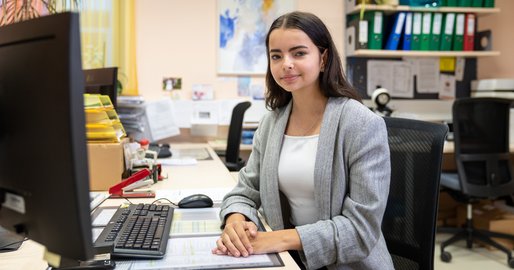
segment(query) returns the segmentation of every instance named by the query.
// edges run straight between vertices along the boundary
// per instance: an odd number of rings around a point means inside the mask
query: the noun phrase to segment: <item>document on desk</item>
[[[164,258],[159,260],[143,260],[121,261],[116,261],[116,269],[141,269],[145,270],[166,269],[219,269],[234,268],[257,267],[284,266],[278,254],[252,255],[246,258],[242,257],[237,258],[229,256],[212,254],[211,251],[214,246],[218,236],[212,236],[210,237],[201,237],[173,238],[169,239],[166,254]]]
[[[172,226],[170,234],[171,237],[179,237],[204,236],[208,235],[215,236],[220,235],[222,231],[220,230],[221,222],[219,218],[220,207],[213,208],[184,209],[174,209]]]

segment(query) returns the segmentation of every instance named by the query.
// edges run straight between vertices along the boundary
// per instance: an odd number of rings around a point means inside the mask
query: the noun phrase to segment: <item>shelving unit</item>
[[[357,50],[352,53],[347,55],[347,57],[362,57],[385,58],[410,57],[463,57],[467,58],[474,57],[482,57],[499,56],[501,52],[495,51],[414,51],[392,50]]]
[[[468,86],[471,80],[476,79],[476,70],[477,58],[499,56],[501,52],[490,50],[466,51],[441,51],[435,50],[431,51],[421,50],[398,50],[356,49],[349,42],[355,42],[357,32],[346,37],[347,46],[345,52],[345,56],[347,60],[350,77],[355,87],[359,89],[365,98],[369,93],[366,86],[367,76],[366,65],[369,60],[383,59],[398,60],[404,57],[415,58],[427,58],[448,57],[465,58],[465,74],[464,78],[456,82],[457,96],[467,96],[469,93]],[[345,0],[345,12],[347,20],[364,10],[364,12],[381,11],[386,17],[391,16],[399,12],[419,12],[423,13],[427,12],[448,13],[475,13],[477,20],[484,16],[500,13],[500,8],[495,7],[491,8],[473,7],[437,7],[433,8],[421,7],[416,7],[401,5],[395,5],[355,4],[356,0]],[[430,94],[415,92],[414,99],[438,99],[437,94]],[[387,34],[383,34],[385,44]],[[349,27],[347,22],[345,27]]]
[[[359,13],[364,6],[365,11],[384,11],[384,13],[389,14],[405,11],[418,12],[438,12],[447,13],[451,12],[456,13],[474,13],[480,16],[492,14],[501,12],[499,8],[484,8],[462,7],[440,7],[434,8],[418,7],[404,6],[400,5],[396,6],[388,5],[380,5],[370,4],[364,5],[359,4],[352,7],[351,5],[347,6],[350,9],[345,13],[348,15]]]

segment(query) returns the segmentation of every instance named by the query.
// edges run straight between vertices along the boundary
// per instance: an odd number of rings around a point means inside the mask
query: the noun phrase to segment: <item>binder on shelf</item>
[[[467,14],[466,14],[464,35],[463,48],[464,51],[473,51],[474,49],[475,28],[475,14],[469,13]]]
[[[401,37],[406,14],[405,12],[400,12],[396,14],[394,24],[390,34],[389,35],[385,48],[387,50],[396,50],[398,49],[398,45]]]
[[[368,49],[374,49],[378,50],[382,49],[383,33],[383,12],[379,11],[373,11],[365,13],[365,17],[368,22]]]
[[[432,51],[438,51],[440,47],[440,43],[442,26],[443,22],[442,23],[443,18],[443,14],[441,13],[434,13],[432,20],[432,30],[429,49]]]
[[[441,45],[440,50],[443,51],[450,51],[452,50],[452,46],[454,27],[455,17],[455,13],[448,13],[445,15],[442,34],[441,39]]]
[[[346,37],[347,43],[347,50],[352,51],[362,49],[368,49],[368,21],[364,20],[354,19],[348,23],[348,26],[346,31],[347,39]]]
[[[474,7],[482,7],[483,5],[483,0],[472,0],[472,2],[471,6]]]
[[[483,5],[483,7],[491,8],[495,7],[495,1],[493,0],[484,0]]]
[[[464,13],[460,13],[456,15],[455,32],[453,40],[453,50],[456,51],[462,51],[463,49],[464,32],[465,24],[465,15]]]
[[[458,6],[461,7],[470,7],[471,5],[471,0],[458,0]]]
[[[412,30],[412,14],[413,13],[410,12],[406,13],[405,23],[403,39],[402,48],[404,50],[411,50]]]
[[[458,6],[457,5],[457,1],[459,0],[446,0],[445,6],[452,7]]]
[[[420,50],[421,48],[421,41],[422,21],[422,15],[420,12],[417,12],[413,13],[412,31],[411,50]]]
[[[420,44],[420,49],[424,51],[428,51],[430,48],[430,41],[431,43],[430,37],[431,31],[432,17],[432,13],[428,12],[424,12],[426,13],[423,13],[422,22],[422,28]]]

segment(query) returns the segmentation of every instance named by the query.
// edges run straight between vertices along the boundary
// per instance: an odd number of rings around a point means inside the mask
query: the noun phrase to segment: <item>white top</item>
[[[292,136],[284,135],[284,138],[279,160],[278,169],[279,188],[286,196],[289,202],[291,209],[290,223],[296,226],[313,223],[317,220],[318,215],[318,211],[315,206],[314,195],[314,171],[317,148],[319,135],[305,136]]]

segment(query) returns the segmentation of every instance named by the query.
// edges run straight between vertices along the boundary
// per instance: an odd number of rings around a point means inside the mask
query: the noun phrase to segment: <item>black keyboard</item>
[[[168,205],[142,204],[132,204],[127,207],[118,209],[107,225],[99,236],[94,245],[97,250],[109,250],[111,257],[140,258],[162,258],[165,254],[170,232],[174,209]]]

